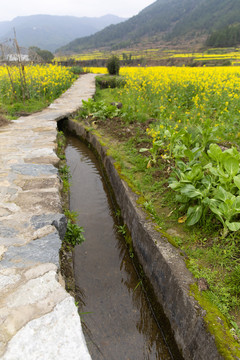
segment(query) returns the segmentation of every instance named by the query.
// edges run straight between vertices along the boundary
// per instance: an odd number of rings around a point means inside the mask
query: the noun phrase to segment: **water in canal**
[[[144,292],[139,284],[139,279],[137,275],[123,238],[119,235],[117,227],[114,222],[113,209],[100,168],[92,151],[75,137],[68,136],[68,144],[66,150],[67,163],[70,168],[71,176],[70,210],[78,212],[78,224],[84,227],[86,241],[81,245],[76,247],[74,253],[74,269],[81,317],[83,321],[83,327],[88,348],[93,360],[152,360],[160,359],[167,360],[180,358],[172,355],[163,338],[162,333],[151,311]]]

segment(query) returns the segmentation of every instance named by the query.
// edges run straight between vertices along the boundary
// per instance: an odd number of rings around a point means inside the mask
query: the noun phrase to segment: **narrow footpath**
[[[91,359],[86,346],[77,309],[73,298],[66,292],[63,281],[59,272],[59,251],[66,226],[66,219],[62,213],[60,193],[61,186],[56,166],[59,160],[56,155],[57,121],[70,116],[81,106],[82,101],[92,97],[95,91],[95,75],[88,74],[79,78],[70,89],[46,109],[40,113],[21,118],[0,129],[0,359],[7,360],[54,360],[87,360]]]

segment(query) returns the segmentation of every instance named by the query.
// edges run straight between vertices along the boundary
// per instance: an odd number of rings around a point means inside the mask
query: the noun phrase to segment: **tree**
[[[29,56],[32,61],[35,61],[37,55],[38,58],[41,58],[38,60],[42,61],[41,60],[45,62],[50,62],[54,59],[54,55],[49,51],[47,50],[43,50],[38,47],[34,46],[30,46],[32,47],[29,47]]]
[[[107,65],[108,73],[111,75],[119,75],[120,66],[120,62],[118,57],[114,55],[112,57],[108,59]]]

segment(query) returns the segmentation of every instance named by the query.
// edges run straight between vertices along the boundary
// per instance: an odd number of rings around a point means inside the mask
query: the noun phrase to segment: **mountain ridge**
[[[198,42],[202,47],[208,36],[214,31],[218,31],[224,26],[230,25],[236,21],[240,23],[240,0],[158,0],[145,8],[137,15],[121,23],[115,25],[111,25],[93,35],[86,37],[76,39],[58,50],[62,52],[70,53],[79,52],[92,49],[105,48],[113,50],[129,47],[139,44],[145,39],[149,38],[152,42],[166,44],[180,43],[186,38]]]
[[[36,46],[46,50],[55,51],[57,48],[66,44],[77,37],[87,36],[93,34],[111,24],[116,24],[126,19],[113,15],[109,14],[99,17],[82,17],[53,15],[37,14],[38,15],[23,16],[19,16],[10,21],[0,22],[0,42],[13,37],[13,29],[15,29],[17,35],[17,39],[20,46],[25,47]]]

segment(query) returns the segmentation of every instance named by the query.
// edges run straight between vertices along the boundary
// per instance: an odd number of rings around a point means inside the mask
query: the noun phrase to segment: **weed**
[[[71,211],[68,209],[67,208],[64,212],[65,216],[72,222],[75,222],[77,220],[78,214],[76,211]]]
[[[118,233],[122,234],[124,237],[126,235],[127,231],[126,225],[125,224],[123,225],[118,225],[117,228]]]
[[[140,280],[135,287],[133,291],[134,293],[136,291],[138,287],[143,285],[142,282],[142,280]]]
[[[68,220],[66,233],[65,234],[64,240],[68,245],[75,246],[81,244],[85,239],[83,233],[84,232],[83,227],[81,227],[76,224],[72,223],[72,221]]]

